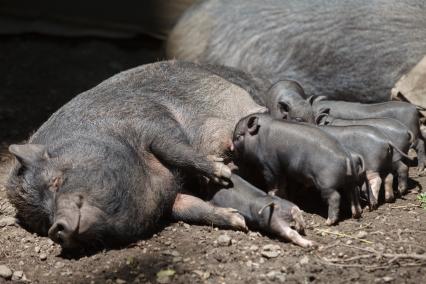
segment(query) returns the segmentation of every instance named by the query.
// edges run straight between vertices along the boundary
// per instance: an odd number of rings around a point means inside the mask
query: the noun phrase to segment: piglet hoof
[[[338,218],[327,218],[326,222],[324,223],[328,226],[336,225],[338,220],[336,219]]]
[[[420,177],[422,177],[426,176],[426,172],[424,166],[419,166],[418,169],[417,175]]]
[[[392,195],[389,195],[385,194],[385,202],[388,203],[394,203],[395,201],[395,197],[392,193]]]
[[[318,243],[315,242],[307,239],[303,239],[306,241],[300,245],[303,246],[301,247],[308,248],[317,249],[319,247]]]
[[[208,159],[211,160],[214,164],[214,170],[212,179],[217,183],[226,186],[230,185],[229,184],[229,180],[232,174],[232,172],[230,168],[223,163],[224,159],[216,156],[210,155],[209,154]]]
[[[249,231],[244,218],[236,209],[232,208],[224,208],[220,207],[216,209],[216,211],[217,215],[222,217],[223,219],[223,223],[225,227],[229,227],[235,230],[240,230],[245,232]]]
[[[407,194],[407,190],[408,190],[406,186],[399,186],[398,189],[399,195],[402,196],[406,195]]]

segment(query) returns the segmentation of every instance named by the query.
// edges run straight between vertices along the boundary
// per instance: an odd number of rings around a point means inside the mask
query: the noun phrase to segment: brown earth
[[[105,250],[97,253],[85,252],[76,252],[72,255],[62,253],[60,247],[47,238],[34,235],[15,225],[0,227],[0,266],[5,265],[14,272],[23,271],[25,281],[39,283],[253,283],[426,283],[426,210],[420,208],[416,198],[420,188],[426,186],[426,177],[415,177],[415,167],[411,171],[412,183],[410,193],[392,204],[381,205],[377,211],[364,213],[361,221],[349,219],[332,228],[324,226],[324,219],[318,215],[305,213],[305,217],[308,225],[307,236],[322,245],[316,250],[304,249],[255,232],[244,233],[179,223],[170,224],[150,238],[124,248]],[[116,42],[97,39],[69,39],[47,38],[34,36],[0,38],[0,142],[0,184],[4,183],[10,164],[10,157],[6,153],[7,145],[24,140],[55,110],[74,95],[94,85],[118,71],[161,58],[160,43],[145,38]],[[3,185],[0,189],[0,220],[14,215],[13,207],[8,203]],[[271,256],[275,253],[277,257],[269,258],[264,256],[265,245],[269,245]],[[172,276],[158,277],[158,272]],[[0,283],[9,281],[0,277]]]

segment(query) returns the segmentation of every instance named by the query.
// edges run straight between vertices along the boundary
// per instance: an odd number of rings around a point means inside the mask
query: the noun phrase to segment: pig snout
[[[73,236],[77,233],[78,229],[78,224],[74,224],[69,220],[66,218],[60,218],[55,222],[49,230],[48,233],[49,238],[50,238],[55,242],[59,244],[63,247],[72,247],[74,242],[73,240]]]

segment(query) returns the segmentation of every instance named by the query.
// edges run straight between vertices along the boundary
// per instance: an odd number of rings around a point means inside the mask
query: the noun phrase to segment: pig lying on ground
[[[193,61],[232,66],[251,73],[260,74],[274,82],[285,78],[296,80],[303,85],[308,95],[324,95],[331,99],[366,102],[376,102],[389,100],[392,88],[398,80],[418,63],[426,53],[426,7],[423,0],[369,0],[347,1],[311,0],[206,0],[195,4],[185,12],[169,36],[167,46],[167,57]]]
[[[326,224],[331,225],[338,222],[341,199],[341,190],[349,198],[353,217],[360,218],[362,211],[359,201],[359,193],[360,175],[362,175],[363,167],[356,154],[352,156],[339,142],[315,126],[294,123],[277,120],[266,114],[252,114],[240,120],[236,126],[233,137],[236,159],[239,165],[243,163],[257,171],[261,172],[266,184],[268,192],[284,191],[288,179],[293,179],[298,182],[309,185],[313,185],[320,191],[323,198],[328,203],[328,216]]]
[[[320,125],[330,125],[341,126],[362,125],[374,127],[383,133],[395,145],[403,152],[406,154],[414,141],[414,137],[409,129],[397,120],[389,118],[378,118],[364,119],[348,120],[335,118],[327,114],[323,114],[317,117],[317,123]],[[406,157],[394,151],[392,159],[392,166],[394,173],[396,173],[398,177],[398,190],[401,195],[406,193],[408,186],[408,167],[403,157]]]
[[[400,122],[410,130],[414,137],[413,146],[417,152],[419,172],[424,170],[426,163],[425,144],[424,139],[420,131],[419,118],[419,114],[416,106],[408,103],[395,101],[372,104],[365,104],[349,102],[326,100],[319,97],[314,99],[312,105],[314,113],[318,114],[325,111],[334,117],[344,119],[355,119],[378,118],[390,118],[398,120]]]
[[[368,126],[321,126],[320,129],[335,137],[345,148],[351,152],[360,154],[363,158],[367,179],[370,186],[366,188],[372,190],[368,194],[370,208],[374,209],[377,208],[382,180],[384,180],[385,198],[387,202],[394,202],[393,185],[392,164],[392,157],[394,152],[407,158],[410,158],[390,141],[387,137],[374,127]]]
[[[10,146],[10,150],[17,160],[8,178],[6,186],[8,197],[17,210],[17,217],[22,225],[33,232],[49,236],[63,247],[88,246],[128,243],[150,232],[160,220],[171,217],[178,219],[242,229],[246,228],[245,220],[236,210],[229,208],[220,208],[193,196],[187,194],[186,180],[198,180],[202,176],[221,184],[227,184],[231,175],[230,169],[222,162],[232,146],[232,136],[236,123],[243,117],[266,109],[253,101],[245,90],[196,64],[170,61],[141,66],[121,73],[77,96],[51,116],[30,138],[27,144]],[[258,222],[263,230],[285,237],[287,228]],[[250,200],[257,206],[264,198],[259,196],[260,200]],[[206,183],[200,183],[199,187],[204,188]]]

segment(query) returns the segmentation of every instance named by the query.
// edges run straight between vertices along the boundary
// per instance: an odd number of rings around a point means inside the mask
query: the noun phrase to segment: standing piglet
[[[340,119],[324,113],[316,117],[316,122],[320,125],[348,126],[357,125],[372,126],[381,132],[406,155],[414,140],[414,136],[408,128],[400,122],[394,119],[388,118],[353,119]],[[396,173],[398,177],[398,189],[400,194],[402,195],[406,193],[408,186],[408,168],[405,156],[397,152],[394,152],[392,158],[392,166],[394,173]]]
[[[345,148],[352,152],[360,154],[363,158],[367,177],[372,192],[368,194],[370,207],[375,209],[378,204],[379,193],[383,179],[385,180],[384,186],[385,190],[385,199],[388,203],[394,201],[393,186],[392,163],[392,158],[394,151],[400,155],[410,158],[404,153],[376,128],[369,126],[355,126],[321,126],[320,129],[335,137]]]
[[[313,99],[312,107],[315,113],[318,113],[326,111],[334,117],[344,119],[355,119],[378,118],[392,118],[398,120],[410,130],[414,137],[413,146],[417,152],[419,173],[424,170],[426,163],[425,144],[424,139],[420,131],[419,114],[416,106],[408,103],[394,101],[372,104],[366,104],[342,101],[326,100],[320,97]]]
[[[360,218],[362,212],[359,202],[359,174],[361,170],[354,162],[349,152],[335,139],[314,126],[285,122],[273,118],[265,114],[252,114],[240,120],[236,126],[233,137],[236,159],[240,163],[246,163],[262,173],[268,192],[275,192],[279,190],[284,190],[289,178],[304,184],[313,185],[320,191],[323,198],[328,204],[328,218],[325,224],[330,225],[338,222],[341,199],[341,191],[347,194],[351,203],[352,214],[354,218]]]

